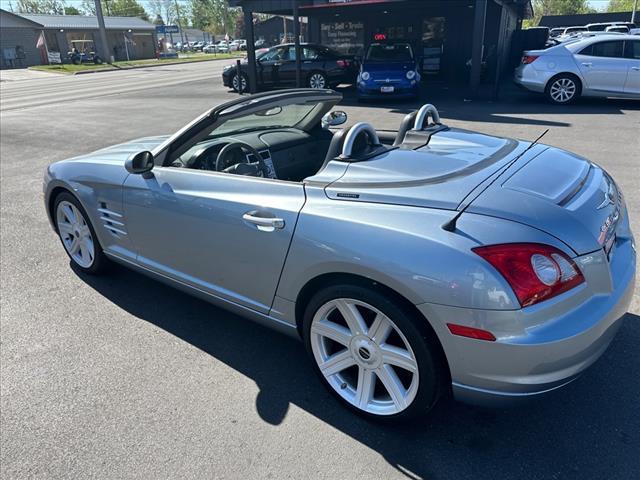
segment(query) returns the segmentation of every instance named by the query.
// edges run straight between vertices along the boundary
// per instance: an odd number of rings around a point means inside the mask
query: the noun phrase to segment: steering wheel
[[[257,149],[245,142],[239,141],[235,141],[224,146],[218,153],[215,164],[215,171],[243,175],[252,176],[269,177],[269,171]],[[246,151],[254,155],[257,160],[256,162],[249,162],[247,157],[243,154],[243,161],[230,166],[225,167],[226,163],[226,158],[230,152],[239,149],[244,153]]]

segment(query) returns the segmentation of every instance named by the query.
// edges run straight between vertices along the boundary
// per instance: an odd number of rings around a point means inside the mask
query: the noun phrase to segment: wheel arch
[[[391,298],[402,307],[411,313],[412,318],[417,320],[418,326],[437,349],[436,353],[446,381],[450,386],[451,375],[448,361],[442,345],[433,327],[429,321],[416,307],[410,300],[392,288],[374,279],[351,273],[336,272],[321,274],[307,281],[298,293],[295,303],[295,318],[298,334],[303,338],[302,328],[305,310],[315,293],[325,287],[338,284],[355,285],[374,289]]]
[[[545,93],[547,93],[553,81],[560,77],[564,76],[568,76],[573,77],[577,81],[577,85],[578,89],[577,96],[581,95],[584,87],[584,84],[582,78],[574,72],[567,71],[563,71],[552,76],[547,82],[545,86]]]
[[[58,233],[57,227],[55,219],[55,214],[54,209],[56,200],[59,195],[63,193],[68,193],[78,200],[82,204],[79,198],[75,195],[71,189],[65,186],[61,185],[57,185],[51,189],[47,199],[47,213],[49,217],[50,222],[54,230]]]

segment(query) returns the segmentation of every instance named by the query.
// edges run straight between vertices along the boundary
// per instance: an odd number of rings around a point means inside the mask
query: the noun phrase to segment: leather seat
[[[319,171],[323,169],[330,161],[336,158],[341,154],[345,138],[347,134],[351,129],[353,127],[349,127],[339,130],[334,133],[332,138],[323,164]]]
[[[409,130],[413,128],[418,111],[416,110],[405,116],[401,123],[396,136],[393,146],[397,146],[403,143],[406,135]]]

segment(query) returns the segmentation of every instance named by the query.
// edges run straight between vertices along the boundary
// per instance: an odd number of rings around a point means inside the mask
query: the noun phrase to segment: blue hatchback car
[[[358,99],[378,98],[391,96],[395,98],[418,98],[420,77],[417,61],[410,44],[405,42],[381,42],[370,44],[365,55],[357,80],[357,87]]]

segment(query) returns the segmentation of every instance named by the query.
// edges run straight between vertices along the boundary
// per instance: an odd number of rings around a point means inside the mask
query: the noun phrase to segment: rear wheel
[[[324,73],[316,71],[317,72],[313,72],[309,75],[308,82],[308,87],[315,89],[323,89],[328,87],[328,81],[326,76]]]
[[[559,104],[568,104],[573,102],[580,96],[581,90],[581,85],[579,79],[573,75],[569,74],[561,74],[551,79],[548,84],[545,91],[548,98],[552,103]]]
[[[313,360],[316,371],[322,380],[344,405],[364,416],[382,420],[405,419],[426,414],[436,402],[440,394],[442,372],[437,365],[436,350],[412,313],[378,291],[357,285],[342,285],[326,288],[312,298],[306,310],[303,323],[303,333],[306,347]]]
[[[96,274],[103,271],[108,261],[103,252],[93,228],[84,209],[76,198],[69,193],[63,192],[56,197],[54,205],[54,217],[57,231],[64,247],[74,266],[85,273]]]

